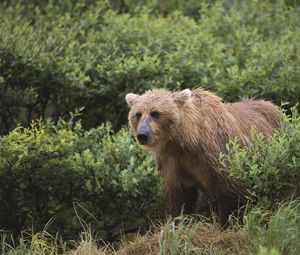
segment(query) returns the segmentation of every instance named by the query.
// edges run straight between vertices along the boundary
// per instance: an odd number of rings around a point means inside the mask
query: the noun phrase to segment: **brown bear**
[[[209,199],[216,210],[217,217],[221,225],[226,225],[230,214],[235,212],[246,203],[246,191],[241,184],[232,179],[226,171],[220,170],[219,159],[220,153],[226,153],[226,145],[230,139],[236,139],[241,146],[248,146],[251,128],[254,127],[268,137],[282,124],[283,116],[279,110],[271,103],[266,101],[249,99],[236,103],[222,103],[219,97],[208,91],[199,88],[192,90],[187,89],[177,92],[172,92],[160,89],[150,90],[141,95],[130,93],[126,95],[126,100],[130,108],[128,119],[137,141],[155,156],[157,167],[163,177],[165,190],[171,216],[177,216],[183,213],[193,213],[197,199],[197,190],[199,189],[208,194]]]

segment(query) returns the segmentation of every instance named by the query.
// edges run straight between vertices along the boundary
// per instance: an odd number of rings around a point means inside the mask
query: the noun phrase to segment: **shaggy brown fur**
[[[191,91],[187,89],[180,92],[173,92],[157,89],[147,91],[141,96],[130,93],[126,97],[127,102],[130,107],[129,118],[130,125],[139,142],[145,146],[147,150],[155,156],[157,166],[163,176],[165,189],[171,213],[175,217],[181,214],[183,209],[184,213],[192,213],[197,199],[197,188],[207,193],[217,210],[217,215],[221,224],[226,224],[229,215],[246,202],[244,188],[229,177],[225,171],[220,171],[218,160],[221,152],[226,153],[225,145],[231,139],[236,138],[241,146],[248,146],[251,128],[254,127],[267,137],[271,135],[275,129],[279,127],[283,119],[283,115],[272,103],[261,100],[257,101],[249,99],[238,103],[222,103],[220,99],[212,93],[201,89]]]

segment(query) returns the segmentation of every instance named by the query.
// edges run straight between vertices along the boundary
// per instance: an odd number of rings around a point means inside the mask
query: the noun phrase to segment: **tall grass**
[[[156,255],[199,255],[207,254],[214,255],[230,255],[234,254],[243,255],[296,255],[300,254],[300,203],[298,199],[282,203],[275,212],[268,211],[258,207],[252,209],[248,214],[244,216],[244,226],[238,225],[236,222],[227,229],[222,231],[217,224],[201,217],[182,217],[154,226],[152,231],[144,235],[138,235],[132,240],[126,240],[116,245],[117,249],[113,249],[111,245],[107,245],[103,247],[97,247],[97,242],[88,231],[82,235],[81,241],[69,241],[75,245],[71,250],[58,236],[52,236],[45,231],[29,236],[23,235],[16,243],[9,237],[2,234],[1,237],[0,250],[1,254],[16,255],[56,255],[60,254],[81,255]]]
[[[251,243],[252,249],[256,250],[255,249],[260,246],[263,246],[269,249],[276,248],[281,254],[286,255],[300,255],[300,200],[294,200],[282,204],[275,213],[268,212],[260,208],[256,208],[251,211],[247,216],[245,221],[245,225],[244,229],[248,236],[248,239]]]
[[[50,235],[47,231],[43,231],[35,234],[31,234],[25,233],[16,241],[11,237],[9,237],[3,234],[1,236],[1,242],[0,246],[1,250],[1,254],[16,255],[48,255],[67,254],[67,247],[66,242],[62,241],[58,235],[54,236]]]

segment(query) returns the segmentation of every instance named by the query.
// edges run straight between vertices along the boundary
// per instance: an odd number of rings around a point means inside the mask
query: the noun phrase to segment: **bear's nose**
[[[147,144],[148,140],[148,138],[147,134],[139,133],[137,136],[137,138],[140,144],[144,145]]]

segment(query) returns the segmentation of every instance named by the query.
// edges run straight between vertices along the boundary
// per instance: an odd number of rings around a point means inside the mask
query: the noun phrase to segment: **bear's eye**
[[[137,112],[135,115],[138,120],[141,118],[142,114],[141,112]]]
[[[158,119],[160,117],[160,113],[156,111],[151,111],[153,112],[150,112],[151,117],[155,119]]]

